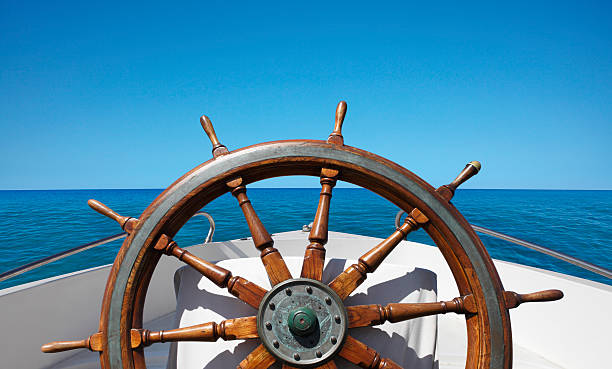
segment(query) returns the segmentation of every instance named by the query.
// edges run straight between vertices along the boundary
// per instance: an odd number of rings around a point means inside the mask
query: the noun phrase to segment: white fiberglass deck
[[[564,300],[554,302],[525,304],[511,311],[515,369],[560,368],[576,369],[607,366],[606,354],[610,347],[609,333],[612,329],[612,318],[606,308],[612,305],[612,287],[556,273],[500,261],[495,261],[505,289],[523,293],[552,288],[561,289],[565,294]],[[0,324],[4,337],[0,352],[4,367],[22,368],[99,368],[98,354],[83,350],[54,354],[42,354],[39,347],[48,341],[81,339],[97,331],[101,300],[109,267],[105,266],[11,288],[0,291]],[[449,300],[458,295],[451,273],[437,248],[405,241],[394,250],[387,263],[405,266],[405,276],[394,276],[391,281],[398,278],[409,279],[416,269],[432,272],[437,283],[418,287],[425,292],[437,292],[437,300]],[[154,330],[175,328],[177,324],[174,285],[175,271],[184,265],[173,258],[164,257],[158,266],[150,286],[145,311],[145,328]],[[435,368],[461,368],[465,367],[466,339],[464,317],[451,313],[437,317],[437,338],[433,357],[429,365]],[[190,252],[211,261],[240,258],[254,258],[241,261],[241,265],[252,265],[234,273],[247,277],[264,273],[257,253],[250,240],[236,240],[191,247]],[[381,240],[375,238],[330,232],[327,253],[326,277],[330,278]],[[386,303],[398,301],[410,294],[393,287],[394,283],[383,284],[384,275],[369,277],[371,285],[365,285],[357,292],[370,303]],[[292,268],[297,269],[307,243],[307,233],[293,231],[274,235],[275,243]],[[374,341],[365,342],[400,364],[407,356],[384,348],[394,339],[387,322]],[[148,368],[167,368],[170,344],[156,344],[146,349]],[[217,354],[205,368],[219,368],[220,357],[226,359],[227,367],[232,368],[250,351],[247,344]],[[426,350],[416,349],[412,355],[422,363],[429,362],[418,355],[426,355]],[[339,362],[339,367],[354,368],[351,364]],[[206,342],[196,345],[220,345]],[[209,292],[221,294],[221,289]]]

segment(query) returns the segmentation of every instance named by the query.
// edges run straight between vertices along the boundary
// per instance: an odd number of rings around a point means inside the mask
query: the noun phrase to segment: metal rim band
[[[417,197],[438,215],[460,243],[471,262],[485,297],[490,333],[489,337],[491,354],[489,368],[503,368],[506,362],[504,344],[505,329],[494,282],[490,277],[487,265],[472,238],[451,212],[441,202],[418,183],[384,162],[360,154],[355,150],[330,145],[320,141],[300,141],[277,142],[258,145],[239,150],[210,161],[190,172],[171,186],[172,190],[166,196],[160,195],[160,200],[150,215],[143,220],[134,234],[116,273],[116,279],[110,297],[110,302],[107,314],[107,354],[111,368],[116,369],[123,368],[121,349],[120,325],[123,300],[126,290],[126,284],[142,248],[158,223],[174,205],[200,185],[209,181],[232,169],[268,160],[296,157],[310,157],[357,166],[394,182]]]

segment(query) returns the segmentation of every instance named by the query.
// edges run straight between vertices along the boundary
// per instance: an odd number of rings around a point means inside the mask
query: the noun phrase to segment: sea
[[[452,202],[470,223],[511,235],[587,261],[612,270],[612,191],[522,190],[481,190],[459,189]],[[119,225],[90,209],[86,203],[89,198],[97,199],[121,214],[138,217],[162,190],[158,189],[114,189],[110,190],[74,190],[0,191],[0,273],[47,256],[120,232]],[[399,209],[384,199],[364,189],[350,188],[335,188],[333,194],[329,230],[385,238],[394,230],[394,218]],[[317,206],[320,188],[267,189],[263,188],[251,188],[248,193],[262,221],[270,233],[298,230],[312,221]],[[611,280],[549,256],[484,235],[479,235],[493,258],[550,270],[612,285]],[[79,270],[112,263],[123,240],[118,240],[57,261],[0,283],[0,289]],[[216,225],[214,240],[221,241],[249,236],[248,228],[236,201],[229,195],[224,195],[201,209],[213,215]],[[202,243],[208,231],[208,222],[203,216],[189,221],[175,238],[180,245]],[[435,245],[425,232],[420,230],[409,235],[408,240]]]

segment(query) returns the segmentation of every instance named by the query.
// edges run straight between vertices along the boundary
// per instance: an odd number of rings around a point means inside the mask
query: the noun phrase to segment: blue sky
[[[162,188],[193,167],[210,158],[210,145],[197,120],[204,112],[211,117],[221,141],[231,149],[265,141],[292,138],[324,139],[332,130],[335,105],[343,98],[349,105],[344,127],[345,144],[369,150],[401,164],[436,186],[449,182],[468,160],[481,160],[484,170],[464,187],[470,188],[612,189],[612,10],[609,3],[586,2],[446,3],[425,6],[401,2],[323,3],[197,2],[191,4],[144,2],[140,4],[76,2],[1,1],[0,7],[0,189],[127,188]],[[318,187],[316,179],[292,178],[265,182],[259,186]]]

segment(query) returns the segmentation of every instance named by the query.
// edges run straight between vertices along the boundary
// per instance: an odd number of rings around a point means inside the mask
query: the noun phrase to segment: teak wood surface
[[[332,194],[332,190],[336,183],[336,178],[338,175],[338,170],[324,167],[321,171],[321,178],[320,182],[322,187],[318,205],[312,227],[309,236],[310,243],[306,248],[301,274],[301,278],[309,278],[321,281],[322,277],[326,251],[324,247],[328,239],[328,230],[329,216]]]

